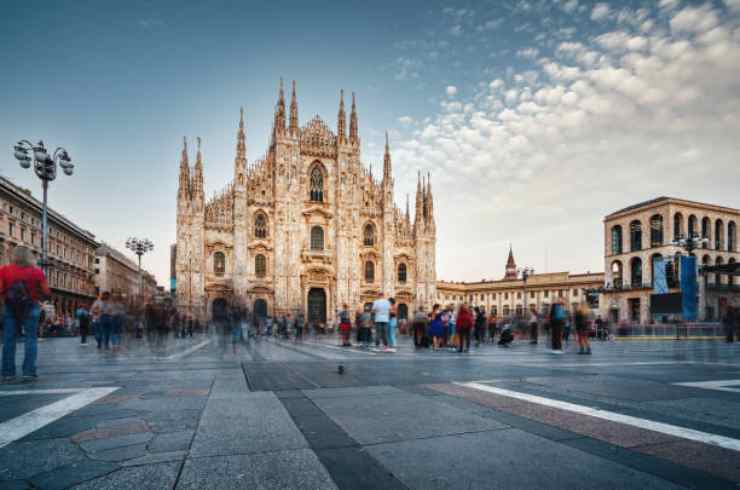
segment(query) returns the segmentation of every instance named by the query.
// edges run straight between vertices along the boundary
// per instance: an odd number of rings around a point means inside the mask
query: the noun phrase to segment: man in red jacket
[[[474,321],[473,316],[466,303],[461,305],[457,316],[456,325],[456,330],[460,337],[460,343],[458,348],[458,352],[468,352],[470,347],[470,336]]]

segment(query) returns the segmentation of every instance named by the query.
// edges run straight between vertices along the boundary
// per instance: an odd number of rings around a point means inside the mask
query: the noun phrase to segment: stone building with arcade
[[[243,109],[238,125],[232,180],[210,200],[205,197],[203,169],[206,162],[198,138],[194,164],[191,168],[187,144],[184,140],[180,163],[177,203],[177,232],[175,268],[178,310],[205,319],[228,301],[247,308],[258,315],[275,315],[304,311],[309,321],[321,323],[333,321],[337,311],[345,302],[352,310],[377,298],[380,293],[397,298],[401,317],[409,313],[419,304],[430,306],[436,299],[435,247],[436,235],[431,179],[418,176],[413,216],[407,196],[405,211],[395,205],[393,169],[387,135],[381,176],[376,177],[361,158],[357,108],[354,93],[347,119],[343,93],[340,93],[336,128],[331,129],[318,115],[299,126],[295,81],[290,101],[287,105],[281,81],[269,145],[264,157],[248,163]]]

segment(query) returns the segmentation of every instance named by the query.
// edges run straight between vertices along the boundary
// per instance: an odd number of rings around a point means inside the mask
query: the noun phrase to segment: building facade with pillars
[[[651,320],[650,307],[650,296],[653,291],[653,264],[658,259],[669,259],[667,269],[669,292],[680,292],[678,256],[687,252],[675,243],[679,238],[695,234],[706,239],[706,243],[691,253],[696,256],[698,265],[718,265],[737,262],[739,258],[737,240],[737,226],[740,221],[740,211],[737,209],[668,197],[660,197],[613,212],[604,218],[604,263],[606,274],[605,291],[605,306],[612,321],[622,321],[634,323],[646,323]],[[699,283],[699,320],[716,320],[717,306],[706,300],[707,290],[717,290],[730,285],[732,278],[725,275],[709,275]]]
[[[500,317],[521,317],[526,309],[547,315],[552,302],[562,297],[570,310],[583,302],[587,302],[590,308],[598,313],[602,296],[594,291],[601,289],[604,283],[604,273],[572,274],[568,272],[561,272],[530,274],[525,279],[518,272],[512,249],[510,249],[503,278],[499,280],[486,280],[475,282],[458,282],[438,281],[436,302],[444,306],[449,305],[456,306],[463,303],[484,308],[486,313],[492,313]]]
[[[53,294],[51,300],[57,313],[71,313],[79,306],[89,306],[95,298],[94,269],[94,256],[98,245],[92,233],[78,226],[58,212],[49,209],[49,274],[48,281]],[[42,203],[33,196],[29,190],[20,187],[4,177],[0,177],[0,264],[7,264],[11,259],[13,248],[19,245],[27,246],[40,261],[42,256],[42,230],[41,225]]]
[[[436,229],[430,178],[418,177],[414,214],[410,214],[408,196],[404,212],[394,204],[394,183],[390,150],[387,137],[381,178],[376,178],[361,159],[357,107],[352,96],[348,128],[343,96],[340,92],[336,129],[331,129],[318,115],[300,127],[295,84],[287,107],[281,81],[269,145],[264,157],[248,164],[246,154],[246,134],[243,111],[238,125],[233,180],[210,200],[205,198],[203,175],[204,160],[199,139],[193,169],[190,165],[186,142],[182,151],[177,201],[176,288],[178,310],[209,318],[213,310],[231,300],[261,316],[304,311],[309,321],[321,323],[333,320],[337,310],[346,302],[352,309],[377,298],[380,293],[397,298],[401,316],[419,304],[430,306],[437,298],[435,264]]]
[[[153,294],[151,282],[153,276],[144,270],[140,277],[137,264],[123,253],[111,246],[103,243],[95,252],[95,284],[97,293],[108,292],[114,295],[118,295],[124,298],[126,302],[132,303],[136,301],[142,290],[149,298]],[[153,287],[156,288],[156,281]]]

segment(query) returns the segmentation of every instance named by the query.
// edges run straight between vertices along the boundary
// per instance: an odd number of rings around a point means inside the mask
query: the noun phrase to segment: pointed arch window
[[[254,229],[254,234],[255,238],[262,239],[266,238],[268,234],[267,229],[267,220],[265,215],[261,212],[256,214],[255,218]]]
[[[407,281],[407,267],[405,263],[400,263],[398,266],[397,276],[399,284],[405,284]]]
[[[259,278],[265,278],[267,271],[267,261],[265,256],[261,254],[255,255],[255,275]]]
[[[363,233],[363,242],[364,246],[375,246],[375,226],[371,223],[367,223],[364,228]]]
[[[313,226],[311,229],[310,240],[311,250],[319,251],[324,249],[324,232],[322,226]]]
[[[310,190],[309,195],[310,201],[319,202],[323,202],[324,178],[323,173],[319,165],[315,165],[312,169],[310,173]]]
[[[367,261],[365,262],[364,271],[365,281],[369,283],[370,283],[374,282],[375,278],[375,266],[373,262],[371,261]]]
[[[225,254],[222,252],[215,252],[213,258],[213,262],[214,274],[219,277],[224,276],[226,267],[225,260]]]

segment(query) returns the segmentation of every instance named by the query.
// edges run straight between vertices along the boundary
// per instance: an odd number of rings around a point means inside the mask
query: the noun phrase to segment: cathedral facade
[[[378,180],[361,160],[358,117],[353,93],[348,126],[342,93],[340,97],[336,133],[317,116],[300,127],[294,81],[288,109],[281,81],[269,147],[263,159],[247,162],[245,122],[242,109],[237,134],[233,181],[211,199],[205,198],[203,171],[205,161],[198,141],[194,167],[190,166],[186,140],[181,153],[177,202],[177,249],[176,266],[177,304],[179,311],[203,319],[228,302],[242,306],[261,316],[304,312],[310,322],[332,322],[343,303],[354,309],[376,299],[381,292],[397,300],[401,318],[421,304],[429,308],[437,297],[435,259],[436,234],[430,178],[418,178],[413,218],[410,213],[408,195],[404,212],[395,205],[392,166],[387,134],[382,175]]]

